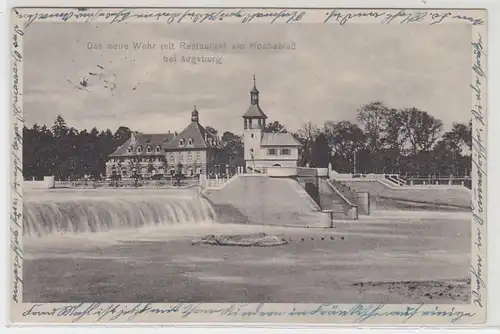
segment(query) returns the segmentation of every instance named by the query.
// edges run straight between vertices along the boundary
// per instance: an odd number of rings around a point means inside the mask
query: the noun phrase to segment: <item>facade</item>
[[[244,148],[244,158],[247,171],[251,171],[257,168],[264,168],[272,166],[291,167],[296,167],[299,159],[299,147],[302,145],[289,133],[267,133],[264,131],[267,117],[260,107],[259,100],[259,92],[256,87],[254,75],[254,86],[250,93],[250,105],[247,111],[242,117],[244,120],[244,132],[243,136]]]
[[[199,122],[199,113],[195,106],[191,114],[191,122],[182,132],[175,136],[175,138],[164,145],[169,173],[174,174],[177,168],[180,167],[184,176],[191,177],[202,174],[220,173],[225,169],[220,162],[220,143],[217,136],[207,131]]]
[[[136,132],[132,132],[130,138],[113,152],[106,163],[106,176],[112,178],[131,178],[136,174],[142,177],[160,177],[166,173],[166,167],[165,152],[163,146],[174,138],[174,134],[170,133],[164,134],[144,134]]]

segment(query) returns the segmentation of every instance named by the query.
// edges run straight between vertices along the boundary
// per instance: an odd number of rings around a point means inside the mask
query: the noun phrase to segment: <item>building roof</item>
[[[261,142],[261,146],[292,146],[296,147],[301,146],[301,144],[292,134],[288,133],[263,133],[262,135]]]
[[[164,155],[163,148],[164,144],[170,141],[174,138],[174,133],[158,134],[152,134],[132,133],[131,137],[123,144],[114,151],[110,156],[123,156],[146,155]],[[148,154],[147,150],[148,145],[152,147],[152,151]],[[143,147],[140,153],[136,150],[139,146]],[[160,154],[156,153],[156,147],[160,147]],[[128,147],[132,147],[132,151],[128,152]]]
[[[262,110],[258,104],[251,104],[247,111],[242,117],[245,118],[262,118],[267,119],[267,117]]]
[[[216,136],[208,132],[200,123],[196,121],[192,121],[185,129],[172,140],[167,143],[163,146],[166,149],[180,149],[191,148],[204,149],[212,147],[219,147],[218,141]],[[188,145],[190,138],[193,142],[192,145]],[[183,145],[180,145],[182,139],[183,141]]]

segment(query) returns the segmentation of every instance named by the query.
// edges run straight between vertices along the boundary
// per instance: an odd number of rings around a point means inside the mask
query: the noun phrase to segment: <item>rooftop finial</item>
[[[199,120],[199,114],[196,108],[196,105],[194,105],[194,110],[193,108],[192,114],[191,121],[196,122],[200,121]]]
[[[253,80],[254,88],[256,88],[256,84],[255,73],[253,76]]]

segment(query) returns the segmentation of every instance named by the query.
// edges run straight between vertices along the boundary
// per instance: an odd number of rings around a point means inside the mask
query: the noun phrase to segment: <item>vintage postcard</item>
[[[12,11],[11,42],[12,143],[11,220],[11,323],[284,323],[446,325],[480,324],[486,322],[486,234],[487,14],[485,10],[355,9],[158,8],[154,9],[80,8],[17,8]]]

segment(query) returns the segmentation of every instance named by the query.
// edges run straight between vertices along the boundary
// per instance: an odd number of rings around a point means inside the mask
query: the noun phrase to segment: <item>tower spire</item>
[[[258,105],[259,103],[259,92],[256,87],[256,83],[255,74],[253,76],[253,84],[254,84],[253,88],[250,93],[251,97],[251,104],[254,105]]]

